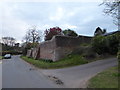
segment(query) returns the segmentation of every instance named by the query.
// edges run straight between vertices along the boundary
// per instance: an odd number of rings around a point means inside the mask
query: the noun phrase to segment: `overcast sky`
[[[102,3],[100,2],[83,2],[85,1],[71,2],[67,1],[67,2],[46,2],[32,2],[26,1],[28,2],[8,2],[0,3],[1,7],[2,5],[1,9],[2,13],[0,18],[0,22],[2,26],[1,28],[2,32],[0,35],[5,36],[10,36],[15,38],[20,42],[23,38],[27,30],[33,26],[36,26],[39,31],[40,29],[43,33],[45,29],[47,29],[51,28],[55,26],[58,26],[63,29],[63,30],[68,28],[73,30],[77,32],[78,34],[82,35],[93,36],[95,30],[99,25],[99,27],[107,29],[107,32],[109,32],[117,30],[117,25],[116,27],[113,23],[113,18],[109,17],[111,16],[104,15],[103,10],[106,7],[102,6],[100,6],[98,5]]]

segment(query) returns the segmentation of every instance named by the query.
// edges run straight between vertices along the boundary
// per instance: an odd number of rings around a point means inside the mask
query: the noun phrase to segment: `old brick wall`
[[[36,56],[38,51],[38,47],[32,49],[32,53],[31,56],[32,54],[31,58],[32,56],[35,60],[36,58]]]
[[[56,38],[56,40],[57,47],[61,46],[59,47],[74,47],[80,45],[82,43],[90,43],[91,42],[91,38],[93,37],[81,36],[75,37],[61,36],[56,36],[55,40]]]
[[[32,49],[31,49],[27,51],[27,55],[25,56],[30,57],[32,56]]]
[[[61,36],[57,36],[55,37],[56,41],[55,39],[56,43],[56,47],[54,52],[56,52],[54,54],[55,58],[54,56],[54,61],[60,60],[61,59],[72,52],[74,50],[78,47],[81,45],[79,44],[86,43],[90,43],[91,41],[91,37],[83,36],[75,37]]]
[[[40,44],[40,48],[38,49],[41,51],[37,54],[40,56],[36,58],[39,59],[44,59],[53,60],[54,58],[54,51],[56,47],[55,37],[54,36],[51,40],[43,42]]]
[[[56,61],[61,59],[67,55],[69,54],[81,44],[84,43],[90,43],[91,41],[91,37],[83,36],[76,37],[60,36],[54,36],[51,40],[43,42],[38,46],[40,47],[35,48],[30,51],[29,49],[28,53],[28,57],[29,55],[33,55],[30,57],[34,57],[36,59],[46,59]],[[32,53],[32,54],[29,53],[33,52]]]

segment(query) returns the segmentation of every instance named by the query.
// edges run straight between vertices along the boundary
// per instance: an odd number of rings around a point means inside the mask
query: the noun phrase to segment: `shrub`
[[[118,50],[118,48],[120,43],[119,39],[120,41],[120,35],[117,33],[112,35],[106,36],[95,36],[92,41],[92,46],[95,52],[97,52],[99,54],[109,53],[112,54],[117,54]]]
[[[118,40],[118,35],[116,34],[111,35],[106,37],[108,40],[109,45],[108,43],[108,49],[110,54],[116,54],[118,52],[119,42],[120,37]]]
[[[62,33],[62,29],[58,27],[54,27],[47,30],[46,28],[45,33],[45,41],[50,40],[51,40],[53,36],[58,35],[62,35],[61,31]]]
[[[97,54],[102,54],[107,52],[108,51],[107,44],[107,40],[103,37],[105,36],[97,36],[93,38],[92,42],[92,46],[95,52],[99,53]]]
[[[74,31],[69,29],[65,30],[63,32],[65,36],[70,36],[75,37],[79,35]]]

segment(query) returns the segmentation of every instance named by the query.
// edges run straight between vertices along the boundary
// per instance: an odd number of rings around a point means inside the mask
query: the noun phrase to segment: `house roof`
[[[111,32],[103,34],[103,36],[106,36],[114,34],[120,32],[120,31],[115,31]]]

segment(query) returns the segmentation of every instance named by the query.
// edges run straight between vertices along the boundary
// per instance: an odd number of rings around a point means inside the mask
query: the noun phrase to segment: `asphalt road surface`
[[[62,69],[46,70],[42,70],[42,73],[44,73],[44,75],[54,76],[58,78],[62,81],[64,82],[64,87],[71,88],[86,88],[88,83],[88,81],[89,79],[97,74],[102,71],[111,67],[119,65],[118,64],[118,60],[115,58],[112,58],[108,59],[100,60],[86,64],[73,67]]]
[[[55,84],[50,80],[48,79],[40,72],[36,70],[30,69],[34,67],[30,65],[24,61],[19,58],[19,56],[12,56],[12,58],[10,59],[4,59],[2,63],[2,88],[58,88],[59,86]]]
[[[88,80],[95,75],[100,72],[106,69],[117,65],[118,63],[117,59],[115,58],[114,58],[103,60],[96,61],[91,63],[78,66],[68,68],[60,69],[46,70],[35,68],[34,66],[27,63],[19,58],[19,56],[12,56],[12,59],[7,59],[3,60],[2,67],[2,88],[85,88]],[[56,84],[55,81],[56,79],[49,77],[54,77],[63,82],[63,84],[61,85]]]

